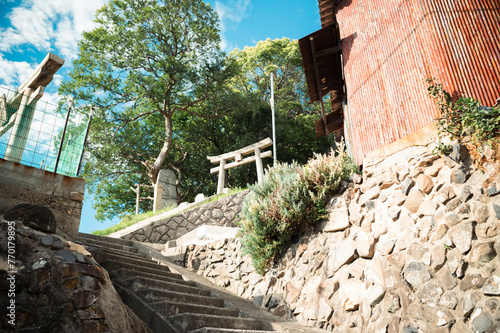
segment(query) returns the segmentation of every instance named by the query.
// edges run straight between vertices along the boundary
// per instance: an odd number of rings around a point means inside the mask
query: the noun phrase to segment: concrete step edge
[[[81,243],[84,245],[96,247],[101,248],[106,248],[112,250],[116,250],[129,253],[137,253],[138,249],[131,246],[124,245],[120,244],[110,243],[109,244],[100,242],[101,241],[87,240],[79,240],[77,241]]]
[[[167,318],[159,313],[132,291],[118,283],[113,283],[123,302],[150,328],[152,332],[173,333],[186,333],[178,329],[177,325]]]
[[[129,284],[142,284],[145,288],[169,290],[187,293],[188,294],[206,296],[210,296],[210,292],[206,290],[201,288],[188,286],[176,283],[145,278],[143,277],[136,277],[128,279],[119,282],[128,287]],[[135,290],[141,289],[143,288],[132,289]]]
[[[121,268],[125,268],[131,271],[142,272],[149,273],[157,275],[161,277],[170,277],[170,278],[184,281],[181,274],[173,273],[171,271],[167,270],[160,269],[152,267],[137,265],[130,263],[122,262],[110,259],[103,259],[100,263],[104,268],[108,267],[112,270]]]
[[[110,243],[116,243],[125,245],[132,246],[133,242],[132,241],[119,238],[109,237],[110,236],[95,235],[86,233],[82,233],[78,232],[77,240],[82,238],[87,239],[93,239]]]
[[[159,300],[150,300],[153,298],[160,299],[162,294],[170,300],[177,299],[189,299],[198,304],[211,304],[211,306],[224,307],[224,300],[221,298],[211,296],[197,295],[190,294],[176,291],[168,290],[164,290],[152,288],[144,288],[136,291],[136,294],[147,301],[148,303],[152,303],[159,302]]]
[[[248,330],[234,329],[214,328],[205,327],[203,328],[187,332],[189,333],[264,333],[277,332],[275,331],[255,330]]]
[[[238,317],[239,311],[235,309],[230,309],[223,307],[218,307],[191,303],[177,302],[172,301],[168,300],[164,300],[159,302],[149,303],[154,309],[163,315],[168,316],[183,313],[191,313],[193,312],[199,314],[215,315],[231,317]],[[183,312],[173,313],[165,313],[165,308],[176,308]]]
[[[231,317],[214,315],[190,313],[183,313],[166,317],[171,321],[174,322],[181,330],[186,332],[206,327],[239,329],[262,330],[262,323],[258,320],[253,318]]]
[[[129,270],[125,268],[121,268],[113,270],[108,270],[109,274],[111,278],[119,281],[134,277],[140,277],[138,276],[164,281],[169,281],[169,282],[182,284],[187,286],[191,286],[195,287],[197,285],[193,282],[171,277],[164,275],[158,275],[140,271],[135,271]]]
[[[162,271],[171,272],[170,268],[166,265],[162,265],[154,261],[147,259],[142,260],[137,258],[129,257],[125,257],[106,252],[101,256],[105,257],[100,261],[108,260],[126,264],[157,269]]]

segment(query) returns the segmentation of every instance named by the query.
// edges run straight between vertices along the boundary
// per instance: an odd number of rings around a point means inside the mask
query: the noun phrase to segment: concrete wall
[[[72,239],[76,238],[80,223],[81,211],[83,203],[85,184],[83,179],[65,176],[13,162],[0,159],[0,214],[21,203],[28,203],[45,206],[49,208],[55,216],[57,223],[57,229],[56,233]]]

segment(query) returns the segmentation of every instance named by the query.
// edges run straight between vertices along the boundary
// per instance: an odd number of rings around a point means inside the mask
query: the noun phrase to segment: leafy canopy
[[[227,77],[228,69],[224,60],[224,55],[219,48],[218,19],[211,7],[200,0],[179,0],[167,1],[145,0],[112,0],[97,12],[98,27],[84,34],[80,44],[79,58],[74,61],[69,81],[63,83],[61,92],[67,95],[72,94],[77,101],[94,105],[99,111],[96,115],[100,133],[90,137],[92,152],[98,151],[99,155],[119,159],[118,167],[132,163],[140,164],[153,183],[172,146],[172,115],[177,112],[193,113],[192,108],[214,95]],[[127,139],[131,136],[144,137],[146,144],[153,146],[143,153],[142,146],[125,145],[120,137]],[[163,130],[154,129],[151,135],[146,134],[159,123],[163,124]]]
[[[196,113],[196,107],[220,93],[233,68],[227,65],[224,54],[219,47],[218,17],[211,7],[200,0],[112,0],[96,12],[96,20],[98,25],[94,30],[84,33],[79,45],[80,50],[68,80],[61,85],[60,93],[65,96],[74,96],[75,105],[93,105],[95,111],[89,138],[88,151],[90,155],[85,168],[84,175],[92,191],[106,195],[112,187],[110,183],[120,182],[147,181],[155,183],[159,171],[164,165],[179,163],[186,154],[174,144],[173,115],[179,113],[186,113],[192,116],[213,116],[213,111],[204,109],[205,114]],[[117,203],[106,203],[108,207],[117,206],[124,207],[126,199]]]

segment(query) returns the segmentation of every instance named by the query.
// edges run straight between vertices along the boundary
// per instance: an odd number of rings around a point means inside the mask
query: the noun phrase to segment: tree
[[[253,47],[246,47],[241,50],[236,49],[228,55],[238,64],[239,70],[238,74],[232,80],[232,84],[236,90],[247,93],[251,92],[256,93],[260,99],[268,103],[271,95],[270,82],[270,74],[273,73],[275,85],[274,90],[277,109],[291,118],[299,114],[319,114],[319,110],[308,103],[308,95],[301,55],[299,48],[298,42],[285,37],[281,39],[268,39],[259,42]]]
[[[190,153],[180,166],[187,178],[181,186],[182,196],[187,199],[192,199],[198,193],[214,193],[217,179],[215,175],[210,175],[208,170],[213,166],[206,159],[206,155],[217,155],[238,149],[268,137],[272,137],[270,98],[270,73],[274,73],[275,81],[276,118],[278,159],[282,162],[298,162],[302,164],[313,156],[313,152],[326,153],[334,144],[331,137],[317,139],[314,128],[314,121],[320,118],[319,108],[308,103],[308,97],[301,57],[297,41],[285,38],[262,41],[253,46],[231,52],[229,56],[237,65],[237,71],[230,84],[231,89],[225,94],[221,94],[219,98],[204,104],[200,107],[218,111],[223,116],[214,118],[192,118],[176,122],[179,131],[183,133],[182,145]],[[257,181],[256,176],[255,165],[251,163],[227,171],[226,184],[231,187],[244,187]],[[272,165],[272,159],[264,159],[264,165]]]
[[[163,167],[173,147],[173,115],[180,112],[205,117],[193,111],[196,106],[215,95],[228,77],[231,66],[226,66],[225,57],[219,47],[220,41],[217,16],[210,6],[199,0],[112,0],[98,11],[96,17],[98,27],[84,34],[79,44],[80,50],[78,58],[74,61],[69,81],[63,83],[60,90],[63,95],[74,95],[76,103],[92,104],[97,109],[89,141],[92,158],[85,170],[98,178],[139,172],[147,175],[150,181],[155,185],[159,170]],[[158,124],[163,124],[161,131]]]
[[[231,81],[236,90],[247,93],[252,93],[268,105],[271,93],[270,74],[274,74],[274,87],[276,111],[276,127],[278,159],[283,162],[290,162],[295,161],[303,164],[313,156],[313,152],[326,153],[334,144],[332,137],[316,138],[314,127],[314,121],[320,118],[321,114],[318,105],[313,105],[308,102],[308,95],[304,71],[298,41],[285,38],[280,39],[260,41],[254,47],[246,47],[242,50],[235,50],[228,55],[237,63],[239,70],[237,75]],[[269,122],[269,126],[271,114],[269,110]],[[329,100],[325,103],[329,106]]]

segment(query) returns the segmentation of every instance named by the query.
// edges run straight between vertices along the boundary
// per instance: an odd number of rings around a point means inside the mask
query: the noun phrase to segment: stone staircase
[[[229,308],[223,298],[211,296],[211,291],[201,287],[195,282],[184,279],[181,274],[173,273],[170,268],[146,257],[132,241],[108,237],[79,233],[77,241],[86,246],[96,259],[108,272],[113,284],[125,303],[148,325],[153,332],[166,332],[179,333],[183,332],[198,333],[226,333],[234,332],[257,333],[269,333],[270,327],[264,328],[263,322],[253,318],[245,317],[237,308]]]

